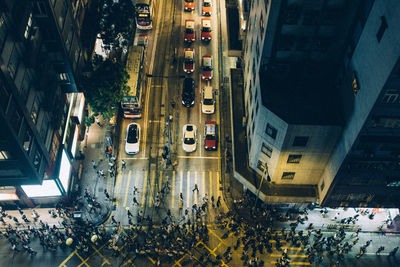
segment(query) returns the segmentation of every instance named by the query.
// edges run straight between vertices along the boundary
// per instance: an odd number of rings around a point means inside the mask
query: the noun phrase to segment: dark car
[[[183,106],[187,107],[191,107],[194,105],[195,91],[195,87],[194,80],[191,78],[185,78],[183,82],[182,98],[182,102]]]

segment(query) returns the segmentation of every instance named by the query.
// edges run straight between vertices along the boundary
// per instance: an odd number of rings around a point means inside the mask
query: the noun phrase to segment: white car
[[[195,125],[191,124],[187,124],[183,126],[183,138],[182,147],[185,152],[190,153],[195,151],[196,149],[197,128]]]
[[[129,124],[126,131],[125,146],[125,152],[128,154],[133,155],[139,153],[140,141],[140,127],[141,126],[136,123],[133,123]]]
[[[215,96],[213,90],[214,89],[210,86],[206,86],[203,90],[202,94],[202,98],[201,102],[202,106],[202,113],[207,114],[213,114],[215,111]]]

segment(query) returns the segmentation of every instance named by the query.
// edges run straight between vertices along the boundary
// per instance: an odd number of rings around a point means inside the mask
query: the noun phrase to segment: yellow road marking
[[[203,172],[202,175],[202,190],[201,192],[204,196],[205,192],[205,188],[206,176],[206,172]]]
[[[154,265],[156,263],[155,259],[154,261],[149,255],[148,258]]]
[[[187,193],[186,196],[187,194],[186,207],[189,208],[189,205],[190,189],[191,191],[190,186],[190,171],[187,172],[187,179],[186,177],[187,184],[186,182],[187,186],[186,185],[187,189]]]
[[[125,188],[125,193],[123,207],[126,207],[127,198],[129,190],[130,183],[132,171],[130,169],[129,171],[127,180],[127,184]]]
[[[282,249],[295,250],[305,250],[303,248],[293,247],[281,247]]]
[[[104,259],[104,262],[108,263],[110,266],[111,264],[105,256],[98,250],[96,248],[93,244],[92,247],[99,255],[101,257]]]
[[[163,171],[160,171],[159,174],[159,181],[158,186],[159,184],[159,190],[157,191],[161,192],[162,186],[163,178],[162,174],[163,176]]]
[[[148,172],[146,169],[145,174],[143,185],[142,199],[141,204],[141,208],[144,208],[145,203],[146,199],[145,199],[147,191],[147,182],[148,176]]]
[[[222,243],[227,246],[229,246],[226,242],[219,237],[213,230],[209,229],[208,229],[213,235],[217,237],[218,240]]]
[[[211,196],[215,195],[213,193],[213,187],[212,178],[210,175],[209,180],[209,197],[211,202]]]
[[[65,263],[69,261],[69,259],[77,252],[76,248],[71,254],[70,252],[70,255],[66,258],[65,259],[59,266],[59,267],[66,266]]]
[[[172,181],[171,192],[172,190],[171,195],[171,207],[175,207],[174,203],[175,199],[174,195],[175,191],[175,185],[176,173],[177,172],[173,171],[172,176]]]
[[[154,195],[155,180],[156,172],[157,171],[153,170],[151,172],[151,177],[150,192],[149,203],[149,207],[152,207]]]
[[[306,255],[294,254],[288,254],[289,258],[290,257],[305,258],[309,256]],[[270,254],[271,257],[282,257],[282,254]]]
[[[89,256],[85,261],[78,253],[77,251],[76,253],[74,254],[78,256],[77,257],[82,261],[82,263],[78,265],[78,267],[84,265],[88,266],[89,267],[89,265],[85,262],[91,257]]]
[[[215,252],[222,243],[221,241],[212,251]]]
[[[290,265],[308,265],[306,266],[312,265],[308,262],[290,262]],[[276,264],[276,261],[271,261],[271,264]]]

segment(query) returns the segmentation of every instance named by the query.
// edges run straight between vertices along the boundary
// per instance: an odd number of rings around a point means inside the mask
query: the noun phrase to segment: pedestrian
[[[111,216],[111,219],[113,223],[117,224],[117,222],[114,217],[115,216]]]
[[[107,199],[110,199],[110,196],[108,192],[105,192],[105,195]]]
[[[198,192],[199,192],[198,185],[196,183],[195,186],[193,190],[192,191],[193,193],[196,189],[197,191]]]
[[[399,248],[400,247],[395,247],[389,254],[389,256],[395,256],[395,255],[397,252]]]
[[[133,194],[135,195],[138,191],[137,187],[135,185],[134,188]]]
[[[221,196],[218,196],[217,203],[216,202],[217,207],[220,207],[221,203]]]
[[[91,162],[91,166],[92,165],[94,169],[96,169],[96,165],[94,160],[92,160]]]
[[[102,126],[100,122],[100,120],[97,116],[95,119],[95,120],[99,127],[103,127]]]
[[[131,217],[132,215],[132,214],[128,208],[127,213],[128,217]]]
[[[133,197],[133,203],[137,205],[139,205],[138,201],[137,203],[136,197]]]
[[[121,162],[121,168],[122,170],[126,169],[126,163],[123,159]]]
[[[101,177],[104,177],[104,171],[103,170],[99,170],[98,173]]]

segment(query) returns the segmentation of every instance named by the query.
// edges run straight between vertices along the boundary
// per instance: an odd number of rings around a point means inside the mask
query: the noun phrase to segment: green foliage
[[[128,94],[129,90],[127,84],[129,76],[125,69],[125,67],[121,64],[108,59],[100,64],[97,69],[93,71],[89,77],[83,77],[81,84],[82,88],[81,89],[84,93],[88,103],[90,105],[91,109],[95,115],[101,114],[104,119],[111,118],[114,114],[113,110],[115,106],[117,106],[124,96]],[[94,123],[94,116],[93,121]]]
[[[132,37],[134,21],[135,10],[133,4],[131,0],[120,0],[116,3],[112,0],[104,0],[104,3],[102,11],[102,17],[100,21],[100,29],[104,44],[108,45],[112,44],[117,47],[119,43],[118,39],[119,35],[123,37],[125,40],[129,40]]]
[[[91,115],[93,116],[86,117],[85,120],[85,126],[88,127],[92,125],[95,121],[95,115]]]

